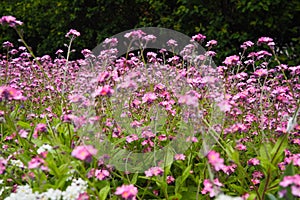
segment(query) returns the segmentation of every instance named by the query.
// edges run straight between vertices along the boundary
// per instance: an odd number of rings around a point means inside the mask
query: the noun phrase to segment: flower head
[[[213,166],[216,171],[217,171],[221,170],[224,166],[224,159],[222,158],[220,158],[220,154],[219,153],[212,150],[212,151],[209,152],[207,156],[208,158],[209,163]]]
[[[80,36],[80,34],[77,30],[73,29],[69,29],[71,30],[64,36],[69,38],[74,37],[74,38]]]
[[[122,185],[121,187],[117,187],[115,194],[117,195],[121,195],[123,199],[130,200],[135,200],[136,198],[137,192],[138,194],[138,190],[134,185],[130,184],[132,185]]]
[[[10,26],[11,27],[16,27],[18,25],[22,25],[23,23],[23,22],[16,20],[16,18],[12,16],[2,16],[2,18],[0,20],[0,24],[2,25],[6,25],[6,24]]]
[[[227,57],[226,57],[225,61],[223,63],[227,65],[236,65],[240,63],[239,58],[240,60],[239,56],[235,55]]]
[[[80,160],[87,161],[85,162],[90,162],[92,158],[92,156],[93,156],[97,154],[97,149],[96,149],[92,146],[90,145],[86,145],[88,146],[79,146],[75,147],[75,148],[72,152],[72,156]]]

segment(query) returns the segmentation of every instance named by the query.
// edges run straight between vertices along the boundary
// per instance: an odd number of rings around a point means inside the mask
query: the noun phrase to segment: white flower
[[[19,160],[10,160],[11,164],[14,166],[20,167],[21,168],[25,168],[26,166]]]
[[[221,194],[217,196],[215,200],[242,200],[242,198],[240,197],[233,197],[222,194]]]
[[[49,144],[45,144],[41,146],[37,151],[38,154],[45,152],[45,151],[52,152],[53,150],[52,146],[48,145]]]

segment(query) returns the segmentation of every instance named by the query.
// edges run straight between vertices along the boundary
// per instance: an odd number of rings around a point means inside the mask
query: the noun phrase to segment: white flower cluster
[[[40,147],[39,148],[37,151],[38,154],[45,152],[45,151],[52,152],[53,150],[52,146],[51,146],[47,144],[44,144]]]
[[[72,183],[71,185],[67,187],[66,191],[62,192],[63,200],[76,200],[79,196],[82,193],[87,190],[87,182],[80,178],[78,179],[73,179]]]
[[[37,199],[37,195],[38,195],[37,193],[33,193],[33,192],[29,185],[24,185],[26,186],[18,186],[16,192],[17,193],[13,193],[8,197],[4,199],[6,200],[32,200]]]
[[[240,197],[233,197],[222,194],[218,195],[215,199],[216,200],[242,200],[242,198]]]
[[[8,197],[3,200],[41,200],[39,199],[48,200],[62,200],[60,199],[67,200],[76,200],[79,196],[80,194],[85,192],[87,189],[87,182],[80,178],[78,179],[73,179],[71,185],[67,187],[66,191],[61,191],[57,189],[49,189],[45,192],[40,194],[37,192],[33,193],[33,192],[29,185],[22,186],[18,186],[16,192],[17,193],[13,193]]]

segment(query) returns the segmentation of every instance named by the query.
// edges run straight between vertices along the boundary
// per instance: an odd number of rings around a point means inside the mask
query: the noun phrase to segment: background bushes
[[[2,0],[0,4],[0,14],[5,15],[12,15],[24,22],[23,28],[26,41],[39,56],[46,54],[53,56],[57,49],[66,49],[63,44],[68,42],[64,36],[71,28],[78,30],[81,34],[72,47],[78,51],[73,54],[73,58],[81,57],[80,50],[84,48],[92,49],[106,38],[118,33],[129,29],[147,26],[156,26],[168,28],[179,31],[190,36],[200,33],[206,35],[208,40],[215,38],[218,42],[218,47],[214,49],[218,54],[217,61],[219,65],[226,56],[240,51],[240,44],[247,40],[256,41],[259,36],[268,36],[274,38],[276,43],[280,46],[283,54],[279,59],[291,65],[299,64],[300,42],[300,1],[296,0],[214,0],[179,0],[175,1],[163,0],[92,0],[86,1],[80,0]],[[0,42],[9,41],[16,43],[18,38],[14,31],[7,27],[1,27]]]

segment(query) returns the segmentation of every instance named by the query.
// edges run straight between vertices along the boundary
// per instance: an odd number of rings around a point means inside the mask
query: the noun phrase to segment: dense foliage
[[[24,36],[35,52],[39,55],[48,54],[53,55],[56,50],[65,48],[64,45],[63,34],[73,27],[82,33],[82,37],[78,39],[77,44],[73,47],[78,50],[76,57],[80,57],[80,50],[84,48],[92,49],[106,38],[123,31],[134,28],[146,26],[158,26],[177,30],[190,36],[199,33],[205,34],[208,38],[217,40],[219,44],[217,49],[221,53],[217,56],[223,59],[228,55],[240,50],[239,45],[247,39],[254,40],[263,35],[273,37],[278,47],[281,47],[283,54],[279,58],[283,61],[289,60],[289,64],[294,65],[300,60],[296,55],[300,53],[300,24],[298,19],[300,18],[300,2],[296,0],[287,1],[281,0],[218,0],[214,1],[206,0],[179,0],[175,1],[159,0],[118,0],[112,1],[100,0],[85,1],[81,0],[31,0],[3,0],[0,4],[0,13],[4,15],[13,15],[23,20],[25,23],[23,27],[24,31]],[[1,27],[0,38],[0,44],[7,40],[15,43],[18,37],[12,30]]]

